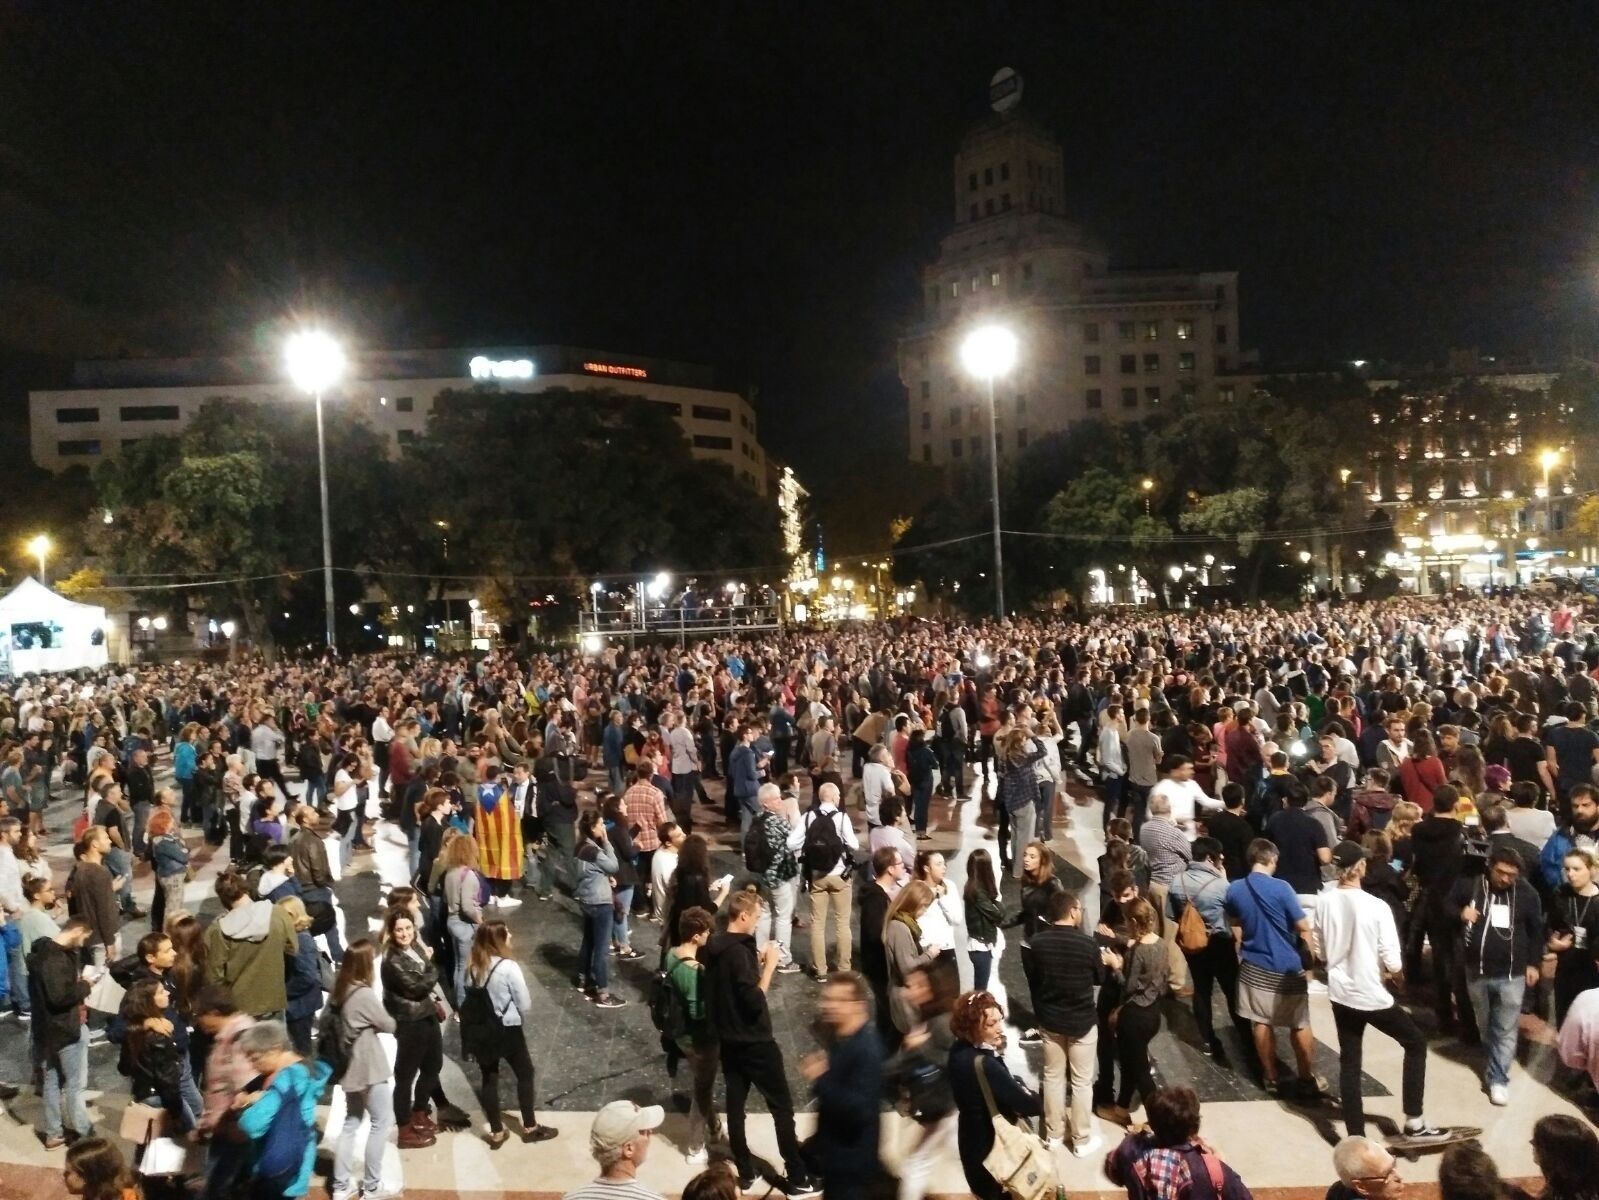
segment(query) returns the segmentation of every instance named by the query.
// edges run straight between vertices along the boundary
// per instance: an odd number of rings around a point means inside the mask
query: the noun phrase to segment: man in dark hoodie
[[[1464,966],[1476,1012],[1479,1033],[1487,1054],[1485,1080],[1492,1105],[1509,1105],[1509,1072],[1515,1056],[1524,991],[1537,984],[1544,945],[1542,908],[1534,888],[1522,878],[1522,857],[1513,847],[1501,844],[1492,847],[1485,877],[1457,880],[1451,896],[1465,929]]]
[[[71,917],[54,937],[36,939],[27,958],[28,966],[34,1059],[43,1074],[44,1127],[42,1133],[44,1148],[52,1150],[65,1145],[68,1125],[79,1138],[92,1134],[92,1128],[84,1098],[87,1081],[89,1034],[82,1016],[82,1006],[90,991],[90,982],[80,974],[80,955],[93,934],[90,924],[81,917]],[[65,1126],[62,1112],[63,1092],[66,1101]]]
[[[295,956],[299,940],[291,918],[269,900],[251,900],[246,882],[231,870],[218,877],[214,890],[225,911],[206,931],[205,940],[209,981],[230,987],[239,1010],[261,1019],[279,1015],[286,1009],[285,956]]]
[[[790,1196],[814,1194],[795,1129],[793,1106],[781,1053],[775,1038],[766,997],[780,961],[781,947],[773,940],[757,955],[754,933],[761,919],[762,901],[757,893],[743,890],[729,900],[726,932],[713,936],[699,955],[704,967],[703,992],[707,1006],[708,1028],[719,1044],[726,1089],[728,1135],[742,1190],[749,1191],[756,1175],[747,1140],[745,1103],[751,1085],[761,1093],[771,1114],[786,1176],[780,1187]]]
[[[1421,929],[1431,945],[1435,1011],[1440,1032],[1451,1035],[1458,1030],[1464,1038],[1473,1037],[1475,1022],[1471,999],[1467,992],[1460,950],[1460,906],[1451,896],[1464,867],[1464,828],[1454,815],[1460,792],[1453,785],[1443,784],[1434,791],[1433,810],[1414,826],[1411,836],[1415,876],[1421,887],[1418,909]]]
[[[829,977],[823,987],[819,1012],[828,1048],[807,1056],[801,1067],[818,1101],[818,1131],[806,1147],[813,1162],[822,1168],[829,1200],[854,1200],[868,1196],[883,1173],[879,1158],[881,1097],[883,1089],[883,1048],[870,1019],[868,986],[863,978],[854,972],[839,972]]]

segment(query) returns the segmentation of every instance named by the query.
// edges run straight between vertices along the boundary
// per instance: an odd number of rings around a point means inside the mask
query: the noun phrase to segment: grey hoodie
[[[285,985],[285,956],[294,956],[298,949],[297,934],[288,915],[268,901],[258,900],[240,905],[220,916],[205,932],[209,981],[230,987],[239,1010],[256,1017],[284,1012],[287,1004]]]

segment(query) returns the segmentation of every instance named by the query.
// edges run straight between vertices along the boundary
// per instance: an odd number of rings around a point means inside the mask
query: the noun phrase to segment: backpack
[[[838,865],[841,859],[845,860],[844,879],[849,877],[853,863],[849,858],[835,818],[838,814],[823,815],[814,810],[810,813],[800,854],[802,865],[807,876],[813,879],[825,877]]]
[[[648,1002],[652,1024],[661,1035],[663,1046],[669,1043],[675,1046],[679,1040],[688,1034],[690,1026],[689,1011],[687,999],[671,978],[669,969],[663,956],[662,964],[652,978]]]
[[[469,973],[466,977],[461,1005],[458,1013],[463,1053],[473,1057],[492,1051],[504,1026],[491,1001],[487,988],[494,974],[505,961],[501,959],[491,970],[481,984],[474,983]]]
[[[1175,939],[1180,949],[1190,954],[1199,952],[1209,946],[1210,932],[1192,897],[1187,895],[1185,890],[1184,904],[1178,920]],[[1201,895],[1204,887],[1200,888]]]
[[[349,1066],[353,1045],[346,1035],[342,1019],[342,1006],[329,1003],[324,1009],[317,1022],[315,1045],[316,1058],[329,1065],[331,1072],[328,1082],[330,1086],[341,1081]]]
[[[773,864],[773,851],[766,834],[766,815],[763,811],[751,825],[743,841],[743,856],[746,869],[753,874],[764,876]]]
[[[260,1143],[260,1150],[255,1169],[257,1178],[281,1188],[294,1181],[303,1166],[306,1147],[315,1141],[315,1132],[306,1122],[301,1109],[301,1097],[297,1092],[280,1092],[280,1106]]]

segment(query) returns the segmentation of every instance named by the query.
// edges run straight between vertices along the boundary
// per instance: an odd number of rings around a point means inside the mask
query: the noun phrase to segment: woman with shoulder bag
[[[384,1148],[394,1116],[393,1102],[394,1076],[378,1034],[396,1032],[396,1022],[379,999],[373,987],[376,950],[369,938],[361,938],[347,946],[329,1001],[337,1014],[335,1028],[347,1045],[347,1066],[339,1082],[345,1093],[346,1113],[336,1146],[330,1190],[334,1200],[346,1200],[356,1191],[351,1179],[356,1137],[363,1118],[371,1120],[363,1155],[364,1175],[359,1187],[362,1197],[374,1196],[381,1184]]]
[[[1116,1034],[1118,1064],[1121,1075],[1116,1104],[1100,1108],[1099,1116],[1126,1127],[1132,1123],[1129,1112],[1135,1089],[1146,1106],[1155,1089],[1148,1048],[1161,1023],[1160,1004],[1168,988],[1170,964],[1164,943],[1156,932],[1155,909],[1141,898],[1124,907],[1125,921],[1133,944],[1125,956],[1104,949],[1102,956],[1122,987],[1122,1002],[1110,1015],[1110,1023]]]
[[[436,1143],[437,1126],[428,1111],[428,1099],[437,1084],[443,1061],[441,1025],[446,1010],[439,989],[438,971],[431,959],[431,952],[420,942],[412,912],[405,909],[391,909],[384,922],[383,935],[385,950],[381,970],[384,1006],[394,1019],[396,1041],[394,1111],[401,1149],[420,1149]]]
[[[511,932],[502,921],[489,921],[477,927],[467,968],[465,998],[460,1009],[462,1050],[477,1060],[482,1075],[480,1094],[489,1125],[487,1144],[497,1150],[509,1138],[502,1119],[498,1087],[500,1061],[507,1061],[516,1077],[523,1141],[528,1144],[555,1138],[557,1130],[537,1122],[534,1104],[535,1075],[524,1032],[524,1016],[531,1011],[531,997],[520,965],[511,959]]]
[[[956,999],[949,1024],[954,1039],[948,1062],[948,1076],[958,1115],[957,1143],[967,1186],[978,1200],[1005,1200],[1005,1187],[989,1171],[984,1162],[994,1150],[996,1117],[1011,1123],[1038,1118],[1042,1113],[1042,1098],[1013,1076],[1000,1055],[1005,1045],[1004,1011],[989,992],[969,992]]]

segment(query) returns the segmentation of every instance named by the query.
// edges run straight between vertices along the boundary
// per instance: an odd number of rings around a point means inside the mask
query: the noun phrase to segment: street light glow
[[[1553,468],[1560,460],[1560,451],[1553,449],[1546,449],[1541,452],[1540,460],[1543,469],[1546,473]]]
[[[1008,373],[1014,365],[1018,355],[1018,342],[1014,333],[1003,326],[991,325],[978,328],[967,335],[962,344],[960,354],[962,362],[967,371],[978,378],[990,380]]]
[[[582,645],[584,652],[593,655],[598,654],[603,648],[603,640],[599,634],[591,633],[584,636],[582,640]]]
[[[290,378],[298,389],[311,394],[320,393],[339,381],[343,376],[346,366],[346,358],[340,345],[331,335],[319,330],[306,330],[291,335],[285,346],[285,361]]]

